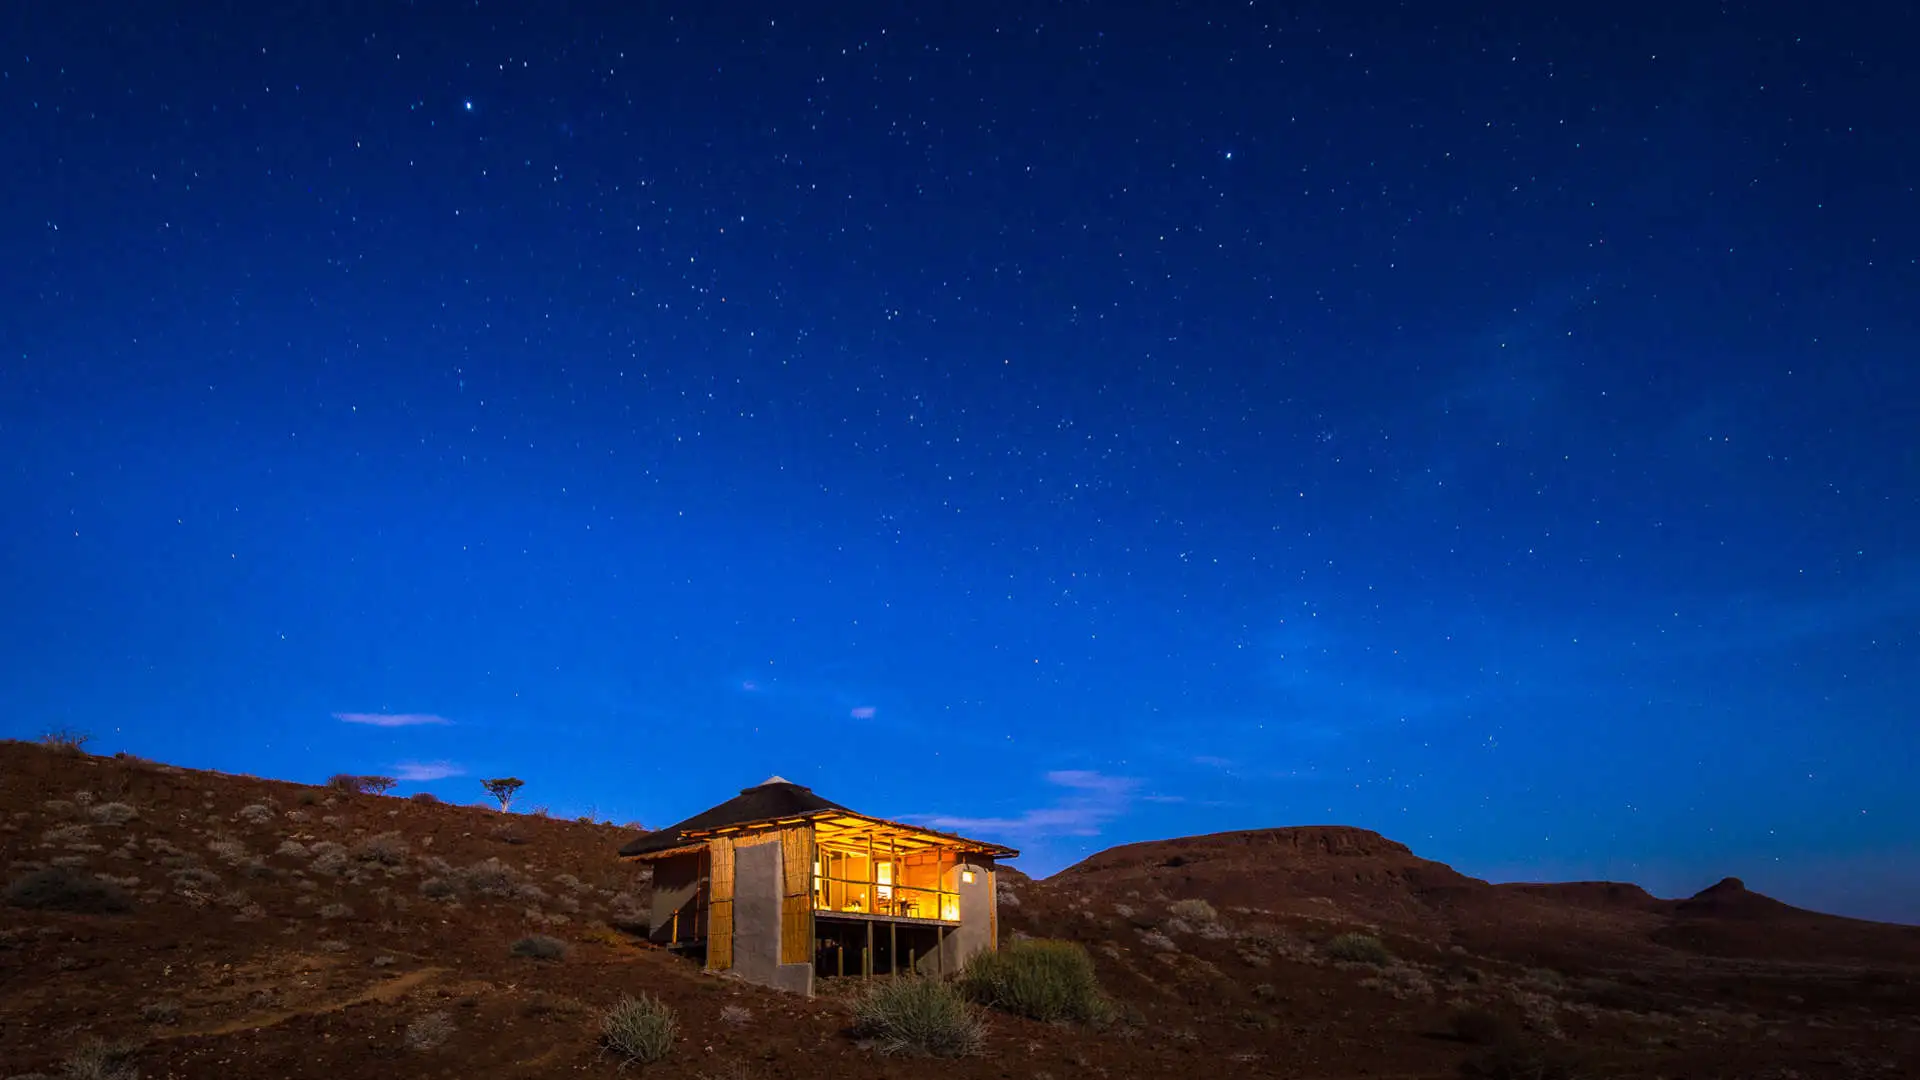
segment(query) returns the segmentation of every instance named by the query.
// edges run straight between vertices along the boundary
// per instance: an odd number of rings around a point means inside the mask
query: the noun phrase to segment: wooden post
[[[946,934],[946,929],[944,924],[938,927],[937,932],[936,973],[943,976],[945,972],[944,963],[944,942]]]
[[[672,913],[670,936],[670,944],[677,944],[679,937],[678,931],[679,913],[677,909]]]
[[[897,959],[898,945],[897,924],[890,922],[889,930],[890,951],[889,956],[889,975],[897,975]]]
[[[917,963],[917,954],[916,950],[909,948],[909,971],[914,974],[918,974]]]
[[[836,942],[835,952],[836,964],[836,975],[842,977],[845,975],[844,965],[845,951],[844,942]]]

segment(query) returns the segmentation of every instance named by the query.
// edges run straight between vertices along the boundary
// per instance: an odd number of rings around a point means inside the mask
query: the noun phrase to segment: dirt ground
[[[1725,881],[1688,900],[1661,900],[1619,883],[1495,887],[1464,876],[1367,831],[1327,827],[1263,830],[1113,848],[1042,882],[1003,871],[1001,932],[1073,939],[1090,949],[1118,1016],[1104,1028],[1055,1027],[993,1013],[983,1054],[939,1063],[882,1056],[852,1033],[852,983],[832,984],[810,1002],[709,974],[624,932],[648,899],[647,881],[612,855],[630,834],[614,826],[365,794],[0,743],[0,876],[9,882],[55,867],[106,878],[128,901],[125,910],[89,913],[0,906],[0,1077],[53,1073],[90,1037],[128,1045],[141,1078],[613,1077],[622,1070],[598,1045],[598,1013],[624,994],[652,993],[679,1013],[680,1041],[647,1077],[731,1080],[950,1076],[983,1080],[1190,1076],[1326,1078],[1521,1076],[1487,1046],[1523,1045],[1572,1071],[1527,1074],[1718,1080],[1920,1077],[1920,928],[1864,923],[1795,910]],[[559,960],[513,956],[512,942],[535,933],[566,942]],[[1334,938],[1357,931],[1379,939],[1386,955],[1340,960]]]

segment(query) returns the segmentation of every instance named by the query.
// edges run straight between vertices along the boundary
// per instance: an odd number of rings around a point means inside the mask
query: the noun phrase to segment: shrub
[[[412,1021],[406,1029],[405,1042],[408,1048],[417,1051],[425,1051],[433,1049],[445,1042],[453,1033],[455,1029],[449,1013],[441,1011],[424,1014]]]
[[[284,857],[303,858],[309,854],[307,847],[297,840],[287,839],[282,841],[276,850],[276,854]]]
[[[250,804],[240,809],[236,814],[237,818],[250,824],[257,825],[264,825],[273,821],[275,815],[271,808],[263,804]]]
[[[84,754],[86,744],[91,741],[92,736],[88,733],[68,727],[63,727],[45,732],[40,741],[42,746],[49,749],[67,753]]]
[[[466,867],[457,872],[457,881],[465,890],[477,895],[496,898],[506,898],[514,895],[517,884],[517,874],[509,867],[493,857]]]
[[[177,1001],[166,999],[149,1003],[142,1008],[141,1013],[143,1019],[152,1023],[170,1025],[178,1023],[182,1013],[181,1005]]]
[[[418,803],[431,805],[441,803],[440,799],[432,793],[423,791],[414,794],[410,797],[411,801]]]
[[[1177,901],[1169,905],[1168,911],[1174,917],[1194,923],[1211,923],[1217,921],[1218,913],[1207,900],[1199,898],[1191,898]]]
[[[350,794],[383,794],[395,787],[398,781],[391,777],[379,776],[367,776],[342,773],[329,777],[325,786],[335,791]]]
[[[422,880],[417,889],[422,895],[431,899],[445,899],[454,896],[457,891],[454,885],[442,878],[434,877]]]
[[[87,814],[95,823],[114,826],[122,825],[139,817],[137,809],[125,803],[117,802],[111,802],[90,807]]]
[[[977,1014],[957,988],[943,981],[920,977],[907,976],[887,979],[871,987],[855,1003],[856,1030],[877,1040],[880,1053],[957,1058],[978,1052],[984,1040],[984,1028]]]
[[[1101,991],[1091,956],[1077,943],[1042,938],[1011,942],[999,951],[979,951],[969,960],[961,974],[961,986],[967,996],[984,1005],[1046,1022],[1060,1021],[1099,1022],[1111,1016],[1111,1006]]]
[[[531,935],[513,942],[510,948],[511,955],[543,960],[558,960],[563,958],[569,949],[566,943],[556,938],[546,935]]]
[[[385,832],[365,839],[356,844],[352,850],[352,856],[360,861],[389,866],[401,865],[410,849],[408,845],[398,832]]]
[[[88,1038],[65,1060],[60,1075],[63,1080],[137,1080],[138,1075],[133,1060],[138,1051],[137,1046],[109,1043],[97,1038]]]
[[[42,836],[42,844],[48,846],[63,846],[81,848],[87,846],[92,835],[89,826],[82,824],[70,824],[47,830]]]
[[[620,1055],[629,1063],[649,1064],[661,1060],[671,1051],[678,1029],[677,1020],[671,1008],[653,996],[643,993],[638,998],[625,996],[601,1016],[602,1040],[606,1048]]]
[[[1383,966],[1393,962],[1392,954],[1378,939],[1370,935],[1355,933],[1346,933],[1333,938],[1325,945],[1324,950],[1332,959]]]
[[[76,913],[119,913],[131,909],[131,901],[123,887],[95,876],[64,868],[55,867],[31,871],[11,881],[0,896],[9,906],[37,910],[49,910]]]
[[[331,903],[320,908],[317,914],[321,919],[336,919],[350,917],[353,913],[351,908],[343,903]]]

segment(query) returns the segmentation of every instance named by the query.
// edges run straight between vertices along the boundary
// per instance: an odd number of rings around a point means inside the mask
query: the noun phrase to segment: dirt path
[[[245,1017],[210,1027],[168,1032],[158,1037],[163,1040],[205,1036],[218,1036],[272,1027],[297,1018],[336,1012],[357,1005],[372,1003],[390,1003],[444,972],[445,968],[429,967],[407,973],[372,986],[349,998],[300,1008]]]

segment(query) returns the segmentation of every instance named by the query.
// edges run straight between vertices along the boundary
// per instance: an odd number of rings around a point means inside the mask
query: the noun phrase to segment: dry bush
[[[41,840],[43,846],[61,846],[73,848],[87,848],[92,835],[89,826],[84,824],[70,824],[46,830],[42,835]]]
[[[448,1040],[455,1030],[450,1014],[444,1011],[435,1011],[416,1018],[407,1026],[404,1039],[408,1049],[422,1052],[434,1049]]]
[[[139,811],[129,804],[118,802],[110,802],[89,807],[87,812],[90,819],[97,824],[113,826],[123,825],[139,817]]]
[[[1178,945],[1166,935],[1158,931],[1148,930],[1141,934],[1142,944],[1155,951],[1164,952],[1178,952]]]
[[[92,736],[88,733],[68,727],[63,727],[46,732],[41,736],[40,744],[45,748],[66,753],[84,754],[86,745],[91,741]]]
[[[47,868],[30,871],[12,880],[0,894],[0,900],[10,906],[34,910],[48,910],[75,913],[97,914],[125,912],[132,907],[132,900],[121,886],[92,875],[64,868]]]
[[[1357,933],[1346,933],[1331,939],[1324,947],[1325,954],[1336,960],[1384,966],[1394,961],[1391,952],[1374,936]]]
[[[615,894],[610,903],[609,924],[617,929],[644,934],[651,929],[651,913],[638,896],[631,893],[623,892]]]
[[[398,866],[403,864],[411,849],[399,832],[388,831],[366,838],[353,847],[351,854],[357,860],[388,866]]]
[[[1178,919],[1195,924],[1204,924],[1217,922],[1219,917],[1217,912],[1209,902],[1201,898],[1190,898],[1177,901],[1169,905],[1168,913]]]
[[[456,895],[458,890],[452,883],[443,878],[433,877],[422,880],[417,888],[420,894],[430,899],[447,899]]]
[[[134,1061],[139,1049],[134,1045],[110,1043],[97,1038],[87,1038],[63,1063],[60,1080],[137,1080],[138,1074]]]
[[[263,804],[249,804],[236,812],[235,818],[256,826],[270,824],[275,818],[274,810]]]
[[[875,984],[855,1001],[856,1031],[875,1040],[880,1053],[888,1055],[902,1054],[954,1058],[978,1053],[984,1042],[984,1024],[958,988],[946,982],[922,977],[893,977]],[[985,951],[976,956],[994,955]]]
[[[237,865],[251,856],[251,852],[243,842],[227,838],[217,838],[207,842],[207,849],[228,863]]]
[[[337,919],[351,917],[353,913],[351,908],[346,904],[338,902],[322,906],[317,913],[321,919]]]
[[[1092,958],[1079,943],[1057,940],[1033,939],[1013,942],[998,951],[984,950],[970,958],[960,974],[960,986],[966,996],[985,1005],[1041,1021],[1105,1022],[1113,1011],[1099,984]]]
[[[745,1007],[735,1004],[730,1004],[721,1008],[720,1015],[721,1021],[731,1027],[742,1027],[752,1019],[752,1012]]]
[[[422,792],[414,794],[410,796],[410,800],[417,803],[433,805],[441,803],[440,799],[430,792]]]
[[[623,1063],[649,1064],[662,1060],[671,1050],[678,1031],[677,1019],[672,1009],[657,998],[644,993],[637,997],[624,997],[601,1015],[601,1032],[603,1045],[623,1058]]]
[[[304,858],[310,854],[308,848],[297,840],[289,839],[282,841],[274,853],[285,857]]]
[[[510,950],[511,955],[541,960],[559,960],[564,958],[568,950],[567,944],[559,939],[546,935],[537,934],[521,938],[512,943]]]
[[[141,1018],[151,1023],[166,1025],[178,1024],[182,1015],[182,1008],[179,1002],[171,999],[165,999],[149,1003],[142,1007]]]
[[[503,899],[514,896],[518,885],[518,874],[495,857],[471,864],[455,872],[455,882],[463,891],[479,896]]]

